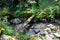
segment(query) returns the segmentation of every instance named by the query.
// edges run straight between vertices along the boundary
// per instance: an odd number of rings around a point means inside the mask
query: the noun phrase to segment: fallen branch
[[[26,22],[25,21],[21,27],[23,28],[20,29],[19,27],[18,32],[20,32],[21,31],[22,33],[24,29],[28,27],[27,26],[35,16],[34,14],[29,18],[28,18]]]

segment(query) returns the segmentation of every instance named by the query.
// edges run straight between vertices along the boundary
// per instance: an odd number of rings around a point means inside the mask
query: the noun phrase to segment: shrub
[[[29,40],[29,36],[21,32],[22,33],[19,33],[18,37],[17,35],[18,39],[23,40]]]
[[[52,7],[45,8],[42,12],[37,14],[36,18],[41,19],[48,19],[52,21],[54,21],[55,17],[55,12],[54,14],[55,8],[56,7],[50,6]]]
[[[4,17],[4,19],[1,23],[0,21],[0,30],[2,28],[6,29],[5,30],[4,34],[9,35],[15,35],[16,33],[14,29],[13,31],[13,28],[7,25],[7,17]]]

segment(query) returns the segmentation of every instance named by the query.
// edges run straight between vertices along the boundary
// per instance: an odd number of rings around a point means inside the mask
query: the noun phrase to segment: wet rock
[[[46,26],[50,27],[53,27],[55,25],[52,24],[50,24]]]
[[[54,24],[50,24],[46,26],[52,27],[53,25]]]
[[[50,28],[46,28],[45,30],[45,34],[46,40],[53,40],[51,36],[50,37],[51,33],[51,29]]]
[[[55,20],[56,23],[60,24],[60,20]]]
[[[2,38],[2,40],[9,40],[8,36],[7,38],[5,34]]]
[[[34,24],[33,27],[32,27],[35,32],[39,32],[40,30],[44,30],[42,29],[46,27],[46,25],[42,23],[38,23],[40,24]]]
[[[34,26],[33,30],[36,32],[40,31],[40,27],[42,26],[39,25],[35,25],[37,26]]]
[[[23,23],[21,24],[15,25],[14,28],[17,32],[18,31],[20,30],[18,29],[23,30],[22,28],[24,27],[20,27],[24,24]]]
[[[14,24],[20,24],[21,22],[22,21],[18,18],[16,18],[10,21]]]
[[[50,28],[46,28],[45,31],[45,35],[47,35],[52,38],[54,38],[54,35],[52,35],[52,32]]]
[[[31,35],[35,35],[35,33],[33,29],[31,29],[25,34]]]
[[[60,38],[60,33],[54,33],[54,35],[55,37]]]
[[[46,23],[48,21],[45,19],[40,20],[41,22]]]
[[[46,26],[50,27],[51,30],[56,32],[58,28],[58,27],[52,24],[50,24]]]
[[[37,37],[37,40],[43,40],[39,37]]]
[[[30,4],[36,4],[36,1],[32,0],[34,1],[30,0],[27,2]]]
[[[44,32],[40,32],[41,37],[42,36],[45,36],[45,33]]]
[[[55,36],[51,34],[49,35],[53,40],[55,37]]]
[[[1,40],[16,40],[16,39],[12,37],[7,35],[3,35],[1,38]]]
[[[51,34],[51,29],[50,28],[46,28],[45,30],[45,34]]]
[[[48,35],[44,36],[46,37],[46,40],[54,40]]]

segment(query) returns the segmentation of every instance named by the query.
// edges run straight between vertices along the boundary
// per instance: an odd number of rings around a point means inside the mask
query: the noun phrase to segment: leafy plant
[[[7,25],[7,17],[4,17],[4,19],[1,23],[0,21],[0,29],[3,28],[5,29],[5,32],[3,32],[7,35],[15,35],[16,33],[14,29],[13,31],[13,28]]]
[[[20,35],[16,36],[21,40],[29,40],[29,36],[21,32],[21,33],[18,34]]]
[[[55,12],[55,7],[52,6],[52,7],[45,8],[42,12],[37,14],[36,18],[43,19],[48,19],[52,21],[55,19],[55,15],[54,10]]]

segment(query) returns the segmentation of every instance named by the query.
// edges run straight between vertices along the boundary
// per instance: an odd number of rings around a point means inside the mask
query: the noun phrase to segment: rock
[[[54,40],[48,35],[44,36],[46,37],[46,40]]]
[[[50,25],[46,25],[49,27],[53,27],[53,24],[48,24]]]
[[[33,27],[32,27],[35,32],[39,32],[41,30],[46,27],[46,25],[42,23],[38,24],[34,24]]]
[[[53,40],[55,37],[55,36],[51,34],[49,35]]]
[[[22,28],[24,27],[20,27],[24,24],[23,23],[21,24],[15,25],[14,29],[18,32],[20,28],[20,30],[24,30]]]
[[[51,34],[51,29],[50,28],[46,28],[45,30],[45,34]]]
[[[46,28],[45,31],[45,35],[46,35],[53,39],[54,37],[54,35],[52,35],[52,32],[50,28]]]
[[[50,24],[46,26],[51,27],[49,28],[53,31],[57,31],[58,27],[54,26],[56,25]]]
[[[60,38],[60,33],[54,33],[54,35],[55,37]]]
[[[45,36],[45,33],[44,32],[40,32],[41,37],[42,36]]]
[[[46,23],[48,21],[45,19],[40,20],[41,22]]]
[[[12,37],[7,35],[3,35],[1,40],[16,40],[16,39]]]
[[[2,38],[2,40],[9,40],[9,39],[5,34]]]
[[[34,35],[35,35],[35,33],[33,29],[30,29],[26,34],[31,35],[29,36]]]
[[[43,40],[39,37],[37,37],[37,40]]]
[[[40,27],[42,27],[40,25],[36,25],[36,27],[35,25],[33,30],[36,32],[40,31]]]
[[[34,1],[30,0],[27,2],[30,4],[36,4],[36,1],[32,0]]]
[[[18,18],[16,18],[10,21],[14,24],[18,24],[21,23],[21,20]]]

